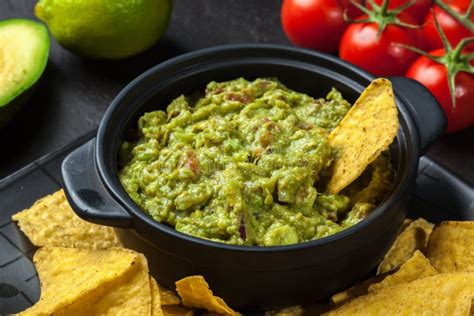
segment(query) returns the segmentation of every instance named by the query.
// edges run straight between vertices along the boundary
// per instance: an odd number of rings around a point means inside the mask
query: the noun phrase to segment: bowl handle
[[[125,228],[132,227],[133,217],[119,204],[113,199],[100,180],[96,170],[95,161],[95,139],[92,139],[69,154],[64,160],[62,164],[62,175],[64,180],[66,196],[71,206],[78,216],[87,221],[98,224],[103,225]]]
[[[415,123],[418,133],[421,154],[424,154],[435,140],[444,133],[447,125],[446,117],[444,112],[434,96],[421,84],[417,81],[412,79],[401,77],[389,77],[395,91],[397,91],[397,97],[402,101],[409,113]]]

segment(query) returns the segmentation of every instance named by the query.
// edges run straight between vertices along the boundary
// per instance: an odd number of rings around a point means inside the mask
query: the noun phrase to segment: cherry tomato
[[[432,50],[444,47],[435,25],[434,16],[435,16],[441,28],[444,32],[450,43],[453,47],[457,45],[462,38],[474,36],[474,33],[469,31],[466,27],[452,17],[438,6],[434,6],[433,11],[426,16],[425,23],[422,32],[427,44],[428,49]],[[447,0],[446,3],[454,10],[461,13],[465,13],[469,5],[471,0]],[[474,13],[471,17],[471,21],[474,21]],[[469,48],[473,48],[472,44]]]
[[[455,82],[456,107],[454,109],[448,84],[447,74],[447,70],[445,65],[435,62],[423,56],[417,59],[408,70],[406,74],[407,77],[417,80],[425,86],[436,98],[443,108],[446,114],[448,122],[447,132],[449,133],[458,131],[474,124],[474,75],[464,72],[460,72],[456,75]],[[442,56],[446,53],[444,49],[438,49],[429,53],[434,56]]]
[[[413,61],[417,58],[416,54],[396,44],[419,47],[417,32],[414,30],[389,23],[377,39],[377,34],[380,26],[374,22],[368,22],[364,23],[355,23],[350,25],[344,33],[340,43],[339,52],[341,58],[354,64],[377,76],[399,75],[403,75]],[[414,23],[413,19],[401,12],[397,17],[400,21],[411,24]]]
[[[418,24],[422,24],[431,7],[431,0],[416,0],[413,5],[403,10],[404,13],[412,17],[414,21]],[[388,0],[389,2],[388,9],[395,9],[408,2],[406,0]],[[384,0],[374,0],[375,3],[381,6]],[[370,6],[370,4],[367,5]]]
[[[344,8],[338,0],[284,0],[281,10],[281,20],[284,31],[291,42],[295,45],[331,53],[337,51],[340,39],[347,25],[343,17]]]
[[[354,1],[364,6],[365,0],[340,0],[340,2],[344,8],[345,11],[347,16],[352,19],[355,19],[365,14],[364,13],[363,11],[362,11],[353,4],[352,1]]]

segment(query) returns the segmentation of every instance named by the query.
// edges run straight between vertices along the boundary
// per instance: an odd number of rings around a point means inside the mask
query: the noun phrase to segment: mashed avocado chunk
[[[388,157],[379,158],[369,167],[361,178],[339,195],[326,194],[317,190],[336,153],[326,142],[328,135],[349,110],[350,105],[334,87],[325,98],[315,99],[305,94],[292,91],[275,79],[257,79],[251,82],[241,78],[226,82],[210,82],[202,95],[179,96],[168,105],[166,112],[160,110],[146,113],[138,120],[138,138],[124,141],[119,155],[120,179],[127,193],[142,209],[157,221],[165,223],[186,234],[230,244],[270,246],[298,243],[325,237],[355,224],[366,216],[383,198],[390,188],[392,171]]]

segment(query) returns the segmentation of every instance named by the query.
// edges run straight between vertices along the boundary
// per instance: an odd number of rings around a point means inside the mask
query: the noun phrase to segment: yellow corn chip
[[[160,291],[161,303],[162,306],[169,305],[179,305],[181,304],[181,300],[179,296],[173,291],[168,289],[162,285],[158,284],[159,290]]]
[[[410,282],[386,287],[355,299],[344,305],[324,315],[469,315],[471,308],[471,303],[474,297],[474,273],[459,272],[453,273],[439,274]]]
[[[402,226],[402,230],[406,228],[407,226],[413,222],[413,220],[411,219],[407,219],[409,218],[405,219],[403,224]]]
[[[214,296],[208,284],[202,276],[189,276],[176,282],[176,288],[178,293],[182,300],[184,307],[200,308],[226,315],[239,315],[229,307],[227,305],[220,297]]]
[[[427,256],[435,268],[442,273],[459,271],[474,272],[474,221],[447,221],[440,223],[433,231],[428,242]]]
[[[66,247],[76,248],[103,249],[121,246],[121,245],[114,231],[111,227],[101,226],[86,222],[77,216],[71,208],[66,199],[63,190],[59,190],[53,194],[45,197],[39,200],[30,208],[16,214],[11,218],[18,223],[20,228],[35,246]]]
[[[425,252],[429,236],[434,226],[434,225],[421,218],[410,223],[400,234],[380,264],[377,271],[377,275],[385,273],[394,270],[410,258],[411,258],[415,250],[420,250],[421,252]]]
[[[96,290],[90,292],[82,298],[67,306],[55,312],[54,315],[60,316],[107,315],[113,316],[118,315],[137,315],[150,316],[152,308],[152,299],[146,258],[142,254],[138,254],[137,259],[133,267],[120,278],[106,284]]]
[[[331,298],[331,303],[335,305],[339,306],[348,302],[360,296],[367,294],[369,286],[375,283],[382,281],[386,277],[386,273],[378,276],[372,277],[357,284],[343,291],[333,295]]]
[[[331,133],[328,138],[328,144],[338,151],[338,155],[333,164],[333,174],[328,184],[327,191],[335,195],[361,175],[368,165],[372,163],[382,152],[386,150],[393,141],[398,131],[399,126],[396,106],[391,84],[389,80],[382,78],[378,78],[373,81],[362,93],[358,99],[346,115],[338,125]]]
[[[158,284],[154,278],[150,276],[149,281],[150,279],[150,283],[152,302],[152,306],[151,310],[152,312],[152,316],[160,316],[164,315],[161,306],[161,299],[160,292]]]
[[[427,222],[423,219],[419,219],[415,221],[406,219],[403,225],[404,229],[397,239],[385,258],[379,266],[380,273],[376,276],[366,280],[332,296],[331,303],[340,306],[357,297],[361,296],[386,285],[392,285],[396,283],[406,282],[430,275],[433,275],[436,271],[429,263],[422,253],[416,253],[416,249],[424,249],[426,245],[429,234],[433,226],[433,224]],[[420,276],[410,279],[412,275],[417,273],[410,274],[412,269],[418,269],[420,271],[425,267],[426,271],[420,272]],[[392,274],[397,267],[412,260],[404,269],[400,268],[396,273]]]
[[[381,282],[370,285],[368,289],[369,292],[380,290],[380,289],[385,287],[408,282],[412,281],[426,277],[431,276],[438,274],[438,271],[431,265],[429,260],[418,250],[416,250],[411,258],[401,265],[399,269],[394,273],[385,277]]]
[[[127,278],[122,278],[115,287],[111,287],[109,292],[108,292],[96,303],[93,306],[91,315],[130,315],[134,314],[139,315],[151,315],[151,303],[152,301],[147,262],[145,257],[141,254],[139,254],[133,273],[127,273]]]
[[[139,259],[139,254],[120,248],[113,248],[106,250],[95,250],[53,247],[45,247],[38,250],[34,256],[34,260],[41,284],[41,296],[39,301],[33,306],[20,314],[21,315],[51,314],[81,299],[93,291],[100,291],[103,286],[123,277],[131,269]]]
[[[167,306],[162,306],[163,314],[166,316],[191,316],[195,315],[195,314],[194,310],[178,305],[165,305]]]
[[[293,306],[278,310],[274,311],[269,311],[265,313],[265,316],[300,316],[304,315],[304,309],[302,306],[296,305],[298,306]]]
[[[270,311],[265,312],[264,316],[309,316],[320,315],[329,310],[331,306],[325,302],[317,302],[310,305],[296,306],[288,307],[280,310]]]

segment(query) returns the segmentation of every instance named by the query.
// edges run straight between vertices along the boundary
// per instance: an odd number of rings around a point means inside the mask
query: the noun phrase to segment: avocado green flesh
[[[20,102],[12,102],[35,84],[43,72],[47,62],[49,52],[50,42],[48,32],[45,26],[34,21],[18,19],[0,21],[0,122],[7,119],[6,116],[11,116],[13,111],[9,106],[16,107]]]
[[[257,79],[251,82],[241,78],[232,81],[208,84],[203,95],[181,96],[172,101],[167,110],[145,113],[138,121],[138,137],[123,142],[119,157],[119,176],[122,184],[129,195],[143,210],[156,220],[170,225],[180,232],[228,244],[269,246],[290,244],[308,241],[331,235],[355,224],[367,216],[390,189],[392,174],[389,159],[379,158],[354,185],[347,188],[348,195],[331,195],[317,190],[337,153],[327,144],[327,137],[351,107],[337,90],[332,89],[325,98],[318,99],[290,90],[275,79]]]

